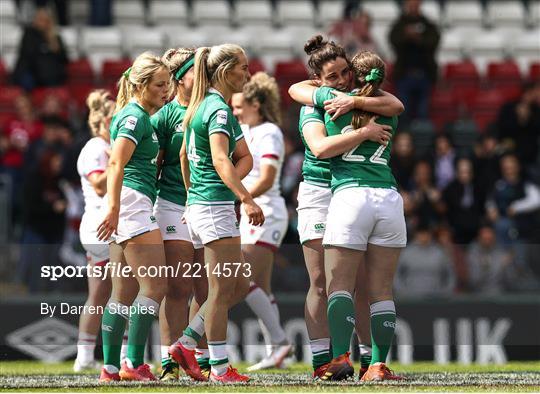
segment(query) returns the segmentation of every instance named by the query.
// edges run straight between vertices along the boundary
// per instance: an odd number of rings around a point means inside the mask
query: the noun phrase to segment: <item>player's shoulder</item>
[[[266,135],[275,136],[282,136],[282,132],[281,128],[277,125],[273,123],[269,122],[265,122],[259,126],[260,128],[260,133],[266,136]]]
[[[82,151],[97,151],[97,150],[101,151],[106,149],[110,146],[109,145],[103,138],[99,137],[94,137],[90,139],[89,139],[86,143],[82,149]]]

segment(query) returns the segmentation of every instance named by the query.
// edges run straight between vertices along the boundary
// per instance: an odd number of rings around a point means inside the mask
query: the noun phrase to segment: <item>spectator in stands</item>
[[[475,238],[478,230],[483,213],[485,200],[474,181],[473,166],[471,160],[466,158],[460,158],[456,164],[456,178],[443,190],[444,211],[452,230],[454,242],[458,244],[468,244]]]
[[[434,186],[432,176],[432,169],[430,165],[427,161],[419,161],[414,169],[413,180],[413,186],[409,194],[411,209],[414,214],[417,218],[418,223],[423,223],[426,225],[434,227],[438,225],[441,219],[440,214],[444,208],[442,202],[442,193]]]
[[[345,14],[343,19],[335,23],[330,30],[329,35],[343,46],[348,54],[352,56],[360,51],[365,50],[380,54],[380,50],[372,36],[371,31],[372,18],[367,11],[355,9],[354,10],[345,8]]]
[[[53,2],[53,8],[55,11],[58,22],[61,26],[65,26],[69,25],[68,10],[69,4],[68,0],[34,0],[33,3],[38,8],[48,7]],[[24,12],[22,5],[23,0],[15,0],[16,5],[20,14]]]
[[[499,163],[501,151],[496,137],[490,134],[484,134],[480,136],[474,148],[474,156],[473,160],[474,166],[474,171],[477,185],[481,194],[486,195],[491,192],[495,183],[500,176],[500,168]]]
[[[436,137],[435,142],[435,153],[433,162],[434,168],[435,182],[436,186],[439,190],[443,190],[455,177],[455,164],[456,154],[448,136],[441,134]]]
[[[396,293],[400,295],[411,296],[448,296],[455,290],[456,278],[450,257],[446,251],[437,243],[433,239],[432,231],[428,225],[422,225],[417,228],[414,240],[402,251],[394,283]]]
[[[420,10],[421,0],[405,0],[403,4],[403,13],[393,25],[390,32],[389,39],[396,56],[394,75],[398,96],[404,104],[406,109],[400,120],[401,123],[408,124],[413,118],[428,118],[429,99],[432,87],[436,80],[437,74],[437,67],[435,55],[439,42],[440,35],[437,26],[425,17]]]
[[[37,165],[25,179],[23,205],[24,203],[24,223],[22,243],[21,259],[18,268],[18,276],[20,281],[28,286],[30,292],[47,290],[51,284],[44,280],[40,280],[40,270],[42,265],[56,265],[60,263],[58,253],[62,242],[65,225],[65,217],[66,201],[60,186],[60,173],[62,162],[62,153],[48,147],[39,157]]]
[[[31,26],[26,28],[20,45],[18,58],[13,76],[14,82],[27,90],[31,90],[36,87],[53,86],[62,85],[66,80],[66,69],[68,61],[67,55],[61,37],[57,32],[55,23],[49,11],[45,8],[40,8],[36,12]]]
[[[40,138],[30,144],[27,150],[23,161],[24,167],[24,176],[28,177],[34,170],[44,152],[52,149],[63,154],[69,146],[71,142],[71,134],[67,122],[58,117],[51,116],[43,118],[43,132]]]
[[[392,169],[392,172],[401,190],[410,190],[412,185],[412,175],[417,162],[415,155],[413,142],[411,134],[407,132],[399,132],[394,138],[392,146],[393,151],[390,165]]]
[[[476,241],[469,246],[466,257],[468,269],[468,287],[470,291],[482,293],[499,293],[504,290],[507,278],[508,270],[512,262],[512,257],[509,252],[496,243],[496,236],[492,227],[486,224],[480,227]]]
[[[30,98],[26,95],[20,95],[15,100],[15,104],[16,112],[15,116],[7,121],[0,135],[0,172],[7,174],[11,180],[12,188],[12,192],[11,196],[13,203],[12,207],[13,219],[18,222],[21,209],[21,204],[24,156],[30,145],[42,137],[43,129],[43,123],[37,117]]]
[[[527,84],[518,100],[512,101],[507,103],[502,106],[499,112],[497,121],[498,135],[499,140],[505,145],[514,150],[517,157],[525,169],[531,166],[538,163],[540,131],[540,82],[536,82]]]
[[[540,188],[522,177],[520,173],[520,165],[516,155],[508,154],[502,158],[500,162],[502,178],[497,181],[486,205],[487,216],[494,225],[498,241],[507,246],[512,246],[517,264],[523,266],[527,266],[527,251],[525,243],[538,232],[537,212],[540,208]]]
[[[112,0],[90,0],[90,26],[109,26],[113,23],[112,6]]]

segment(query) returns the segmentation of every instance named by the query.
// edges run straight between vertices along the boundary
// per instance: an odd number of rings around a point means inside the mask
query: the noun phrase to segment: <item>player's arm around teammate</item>
[[[395,310],[392,294],[392,284],[399,254],[406,242],[406,234],[402,200],[396,189],[396,183],[389,166],[391,144],[381,144],[367,142],[344,154],[331,159],[333,197],[329,209],[329,218],[323,242],[325,246],[325,265],[328,300],[328,315],[334,358],[328,370],[336,375],[345,376],[352,372],[348,358],[350,336],[354,327],[354,308],[351,295],[357,283],[353,275],[365,258],[371,317],[371,326],[373,353],[370,366],[361,380],[374,380],[397,379],[384,364],[395,330]],[[357,89],[354,94],[367,97],[375,95],[384,79],[385,65],[378,56],[370,52],[361,52],[352,59]],[[326,126],[329,134],[335,135],[367,123],[374,115],[367,112],[345,114],[333,121],[326,116]],[[376,120],[383,124],[391,125],[395,134],[398,118],[381,117]],[[348,212],[344,216],[344,206]],[[318,96],[315,101],[322,102]]]
[[[127,380],[156,380],[144,361],[144,351],[147,338],[152,324],[159,311],[159,307],[167,288],[166,277],[160,274],[160,269],[166,264],[162,238],[152,211],[153,203],[156,197],[156,180],[157,167],[156,162],[159,150],[158,140],[150,121],[150,116],[165,104],[169,96],[169,88],[170,76],[168,67],[159,58],[145,52],[136,58],[131,68],[124,72],[119,82],[119,92],[117,100],[117,112],[111,126],[112,151],[109,163],[109,172],[107,184],[108,194],[108,208],[106,216],[98,228],[98,235],[101,240],[114,236],[114,242],[122,247],[125,259],[140,286],[139,294],[132,305],[114,305],[114,309],[129,313],[128,352],[126,359],[121,365],[120,378]],[[105,317],[114,322],[123,316],[121,312],[116,318],[109,302],[103,322],[106,328]],[[119,323],[114,325],[114,335],[120,335],[124,332]]]
[[[264,222],[264,215],[242,183],[232,160],[237,142],[242,139],[242,133],[227,104],[233,93],[241,91],[249,75],[247,59],[242,48],[231,43],[217,46],[199,48],[195,54],[194,74],[195,82],[189,106],[184,119],[186,149],[190,170],[190,188],[188,192],[188,210],[187,221],[194,246],[204,245],[209,288],[205,310],[194,319],[202,323],[192,326],[192,321],[184,334],[170,349],[170,353],[184,368],[190,376],[201,379],[199,367],[194,363],[186,346],[193,346],[205,330],[209,345],[211,370],[210,380],[221,382],[240,382],[248,379],[229,366],[226,348],[227,320],[229,308],[245,297],[249,285],[243,261],[234,205],[235,196],[244,204],[244,208],[252,223],[258,226]],[[243,266],[240,270],[230,268]],[[237,156],[237,163],[243,160]]]

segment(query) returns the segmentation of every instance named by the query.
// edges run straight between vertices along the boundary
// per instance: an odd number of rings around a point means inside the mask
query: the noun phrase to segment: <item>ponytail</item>
[[[197,110],[204,98],[210,86],[210,82],[208,78],[207,69],[208,58],[211,48],[212,47],[199,47],[195,53],[194,72],[194,85],[193,87],[189,105],[184,118],[183,125],[183,129],[186,131]]]
[[[116,111],[118,112],[128,104],[129,100],[133,97],[134,93],[134,86],[129,80],[129,73],[127,77],[125,72],[117,83],[118,88],[118,92],[116,102]]]

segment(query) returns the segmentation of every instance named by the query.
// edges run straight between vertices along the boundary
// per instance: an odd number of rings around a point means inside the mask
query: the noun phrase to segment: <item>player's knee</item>
[[[327,295],[324,282],[319,284],[320,285],[313,284],[310,286],[309,293],[310,293],[312,297],[319,299],[320,298],[324,298],[324,300],[327,296]]]
[[[184,281],[180,281],[169,278],[167,285],[166,297],[177,300],[186,300],[186,304],[192,293],[192,288],[191,284]]]

